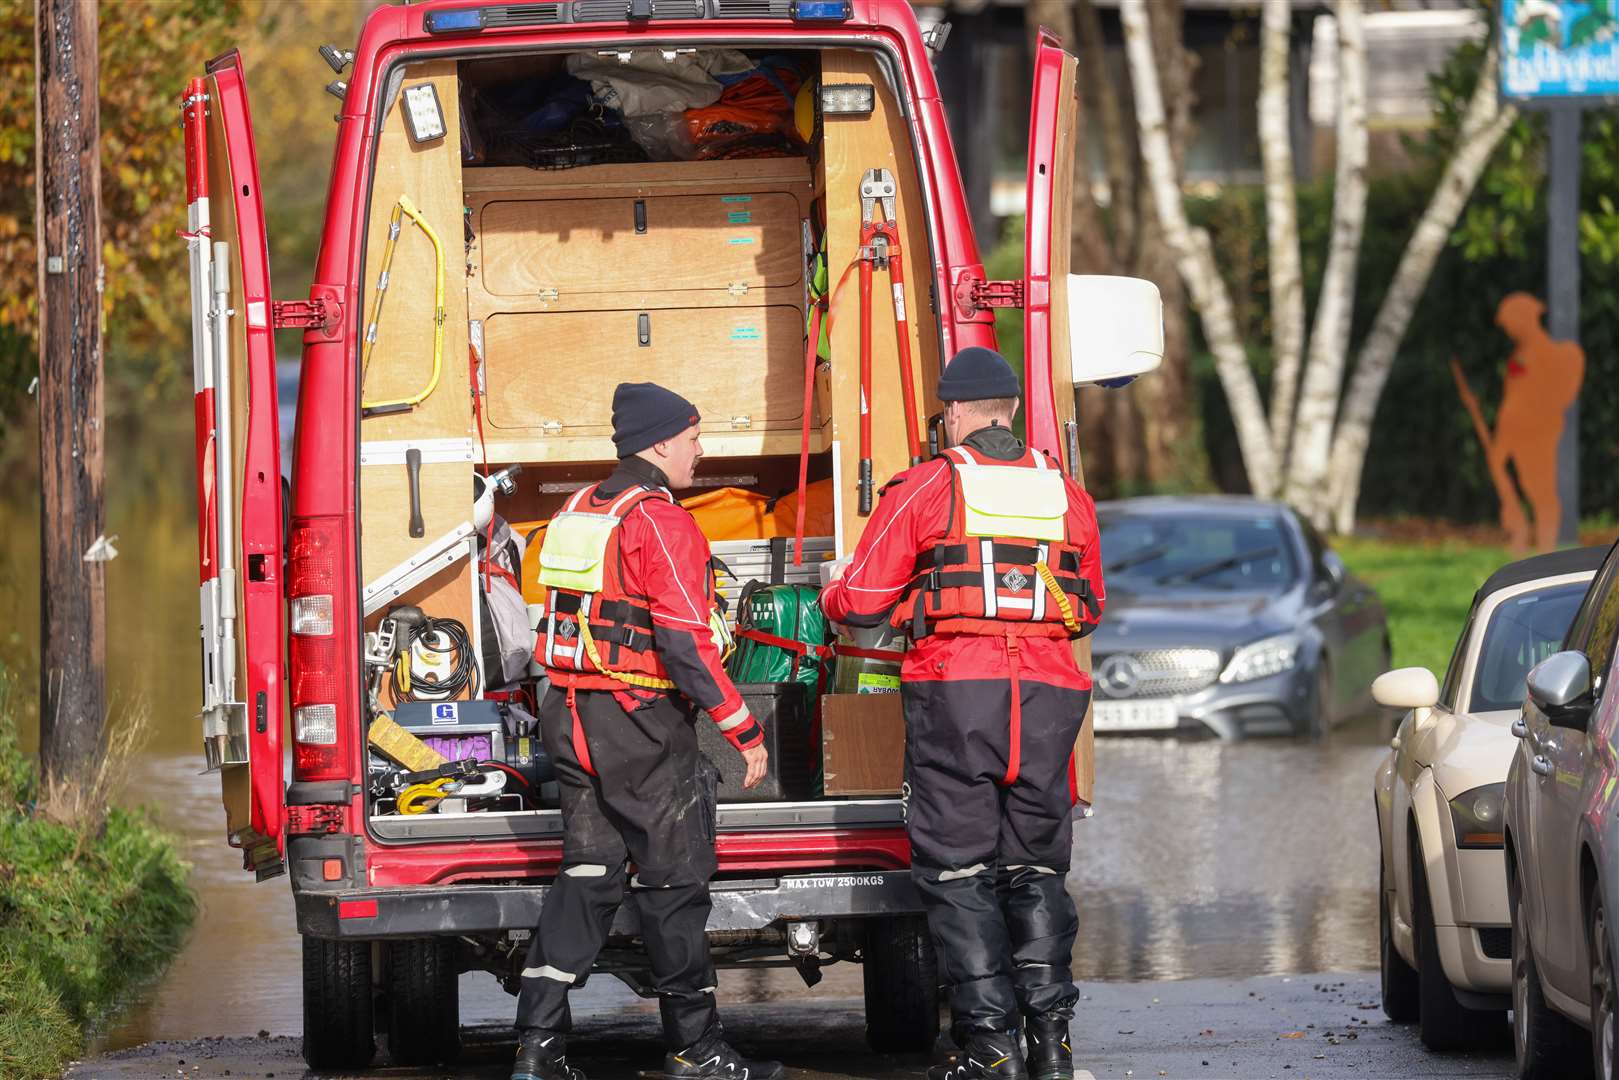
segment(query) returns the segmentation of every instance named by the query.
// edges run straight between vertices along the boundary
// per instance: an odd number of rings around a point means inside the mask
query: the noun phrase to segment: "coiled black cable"
[[[417,700],[417,694],[426,695],[430,701],[452,697],[471,686],[478,677],[470,636],[464,625],[455,619],[427,617],[420,627],[412,633],[406,651],[418,644],[426,651],[438,654],[456,653],[453,669],[442,679],[432,680],[422,679],[412,667],[409,689],[401,696],[405,700]],[[437,643],[442,637],[448,643],[440,647]]]

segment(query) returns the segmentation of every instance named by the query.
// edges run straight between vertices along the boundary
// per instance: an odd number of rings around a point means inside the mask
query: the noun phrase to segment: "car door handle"
[[[1511,734],[1520,739],[1528,738],[1529,732],[1525,721],[1520,717],[1512,722],[1510,728]]]
[[[1551,761],[1544,755],[1535,755],[1531,760],[1530,766],[1533,772],[1542,777],[1548,777],[1552,775],[1554,771]]]

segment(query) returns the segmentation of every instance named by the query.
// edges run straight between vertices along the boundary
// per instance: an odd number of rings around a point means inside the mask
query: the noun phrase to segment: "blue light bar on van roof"
[[[846,21],[852,17],[852,6],[849,0],[794,0],[791,7],[791,17],[797,21],[816,21],[837,22]]]
[[[481,7],[430,11],[425,14],[424,25],[426,32],[433,34],[464,33],[481,31],[485,24],[485,13]]]

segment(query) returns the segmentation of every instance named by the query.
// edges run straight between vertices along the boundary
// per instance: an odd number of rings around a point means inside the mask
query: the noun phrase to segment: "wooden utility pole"
[[[103,414],[97,4],[92,0],[36,0],[36,230],[38,254],[40,460],[42,492],[41,663],[41,762],[46,781],[89,781],[102,753],[105,706],[105,542],[103,538]]]

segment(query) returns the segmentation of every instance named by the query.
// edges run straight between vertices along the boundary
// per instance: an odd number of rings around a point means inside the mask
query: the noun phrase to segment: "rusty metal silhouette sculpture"
[[[1507,363],[1502,396],[1492,433],[1455,357],[1450,364],[1460,395],[1482,444],[1500,503],[1500,522],[1512,550],[1522,552],[1531,548],[1531,523],[1522,503],[1526,499],[1533,517],[1532,530],[1533,547],[1541,551],[1556,548],[1562,506],[1558,491],[1558,448],[1568,408],[1578,396],[1584,377],[1585,355],[1578,343],[1552,340],[1541,321],[1546,307],[1530,293],[1516,292],[1505,297],[1497,308],[1496,323],[1516,345]]]

